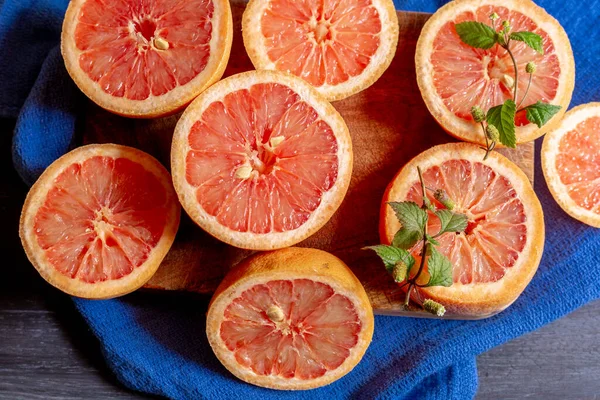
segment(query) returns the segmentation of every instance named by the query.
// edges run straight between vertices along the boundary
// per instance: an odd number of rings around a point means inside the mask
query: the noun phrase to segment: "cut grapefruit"
[[[315,388],[329,384],[351,371],[361,359],[371,341],[374,324],[373,312],[365,291],[360,282],[343,262],[327,252],[308,248],[289,248],[256,255],[245,260],[225,277],[212,299],[207,316],[207,334],[211,347],[222,364],[235,376],[251,384],[276,389],[295,390]]]
[[[543,172],[550,191],[557,202],[563,210],[573,217],[589,225],[600,228],[600,103],[590,103],[573,108],[567,113],[557,128],[549,133],[544,139],[541,155]]]
[[[432,287],[418,288],[416,299],[420,301],[430,298],[444,305],[448,312],[462,316],[485,317],[498,312],[509,306],[521,293],[535,274],[542,255],[545,237],[543,211],[527,177],[515,164],[497,152],[492,152],[486,161],[482,161],[481,150],[477,145],[464,143],[453,143],[434,147],[420,154],[404,166],[388,187],[383,199],[380,224],[382,242],[389,244],[401,226],[388,203],[392,201],[412,201],[422,205],[422,192],[417,172],[417,166],[421,167],[426,187],[444,190],[455,203],[454,211],[465,214],[468,218],[468,226],[465,232],[443,234],[436,239],[439,243],[438,250],[450,260],[453,266],[453,284],[449,287]],[[440,220],[429,211],[428,234],[435,235],[440,229]],[[418,261],[421,248],[417,245],[411,251]],[[428,197],[440,208],[444,208],[429,192]]]
[[[346,98],[372,85],[390,65],[395,53],[399,30],[396,12],[392,0],[328,0],[317,2],[309,0],[251,0],[243,14],[242,29],[245,48],[255,68],[285,71],[305,79],[330,101]]]
[[[63,156],[50,165],[29,191],[21,214],[20,233],[23,246],[30,261],[44,279],[66,293],[83,298],[109,298],[126,294],[138,288],[151,278],[172,244],[179,224],[180,208],[167,171],[157,160],[142,151],[119,145],[104,144],[83,146]]]
[[[543,39],[544,55],[539,54],[521,42],[512,41],[510,47],[517,61],[518,71],[518,96],[524,96],[529,77],[524,68],[528,62],[535,62],[537,66],[528,94],[521,107],[535,103],[539,100],[561,106],[561,110],[542,128],[528,122],[523,112],[517,113],[517,124],[516,135],[518,143],[530,141],[540,136],[557,124],[568,107],[574,86],[574,60],[569,40],[561,24],[530,0],[455,0],[440,8],[423,27],[417,45],[415,60],[418,85],[428,109],[441,126],[450,134],[462,140],[485,144],[484,135],[479,124],[474,122],[470,113],[471,107],[478,106],[486,111],[512,97],[514,70],[513,64],[508,53],[497,44],[488,50],[473,48],[463,43],[456,32],[455,24],[467,21],[478,21],[491,25],[490,15],[495,12],[500,16],[499,21],[508,20],[512,26],[512,31],[529,31],[539,34]]]
[[[224,79],[207,90],[188,107],[177,124],[173,139],[171,158],[174,185],[184,209],[197,224],[218,239],[241,248],[267,250],[290,246],[308,237],[326,223],[341,203],[349,185],[352,167],[352,147],[347,127],[338,112],[304,81],[291,75],[273,71],[251,71]]]
[[[173,113],[184,107],[208,86],[220,79],[228,61],[232,40],[232,17],[228,0],[72,0],[67,10],[62,28],[61,47],[67,70],[77,85],[89,98],[102,107],[117,114],[133,117],[155,117]]]

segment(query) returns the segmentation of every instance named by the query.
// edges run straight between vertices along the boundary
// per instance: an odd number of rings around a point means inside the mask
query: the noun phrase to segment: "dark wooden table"
[[[13,122],[0,119],[0,167],[3,172],[0,181],[0,254],[2,258],[0,285],[0,399],[64,399],[75,398],[98,399],[142,398],[147,397],[128,390],[119,384],[103,362],[98,343],[74,308],[69,297],[50,287],[39,277],[24,255],[17,234],[20,209],[27,189],[12,167],[10,150]],[[494,349],[478,358],[480,381],[478,399],[520,399],[528,397],[550,399],[600,398],[600,317],[600,301],[581,308],[572,314],[539,330]]]

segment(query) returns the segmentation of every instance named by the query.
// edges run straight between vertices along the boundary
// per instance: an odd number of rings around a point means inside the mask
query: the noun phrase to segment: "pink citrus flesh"
[[[345,296],[335,292],[329,284],[306,279],[293,279],[291,280],[275,280],[253,286],[242,293],[226,307],[219,334],[222,340],[240,365],[249,368],[257,375],[269,375],[306,380],[318,378],[339,367],[348,358],[353,347],[357,344],[362,326],[354,304]],[[264,312],[275,304],[281,314],[274,320]]]
[[[305,102],[290,87],[277,83],[257,83],[248,88],[227,93],[224,98],[209,105],[192,127],[188,136],[188,142],[191,149],[186,155],[185,170],[187,182],[195,188],[197,201],[208,214],[215,217],[220,224],[238,232],[250,232],[260,234],[293,230],[304,224],[320,204],[323,196],[336,182],[338,171],[338,144],[332,128],[320,118],[314,108]]]
[[[369,64],[380,43],[379,34],[382,28],[379,14],[371,0],[326,0],[319,3],[309,0],[271,0],[260,21],[266,45],[267,55],[278,70],[288,71],[306,80],[314,86],[337,85],[361,74]]]
[[[577,205],[600,215],[600,160],[598,156],[600,152],[600,142],[597,138],[600,131],[600,117],[593,116],[578,123],[575,129],[564,134],[560,140],[558,152],[556,156],[556,167],[560,180],[566,187],[569,195]]]
[[[444,162],[438,166],[434,166],[424,171],[424,180],[427,187],[446,190],[447,195],[456,203],[453,211],[466,214],[469,221],[466,231],[459,233],[445,233],[435,239],[439,242],[438,250],[450,260],[453,266],[453,281],[461,284],[494,282],[500,280],[516,262],[524,248],[527,238],[526,217],[523,204],[509,180],[482,163],[461,159],[452,159]],[[406,200],[422,204],[422,190],[419,182],[415,182],[408,192]],[[441,226],[439,218],[429,211],[428,232],[432,235],[438,234]],[[428,197],[439,208],[445,208],[428,192]],[[419,259],[420,247],[411,250],[415,258]]]
[[[148,171],[140,164],[126,158],[116,158],[105,156],[94,156],[82,162],[70,165],[57,177],[34,218],[34,230],[37,241],[48,262],[63,275],[87,283],[93,283],[119,279],[130,274],[147,260],[152,250],[159,241],[167,224],[168,207],[166,191],[155,175]]]
[[[82,6],[78,17],[74,38],[76,46],[81,52],[79,56],[79,66],[89,78],[100,85],[101,90],[114,97],[121,97],[132,100],[144,100],[152,96],[160,96],[188,83],[205,69],[209,60],[210,52],[210,41],[213,34],[211,21],[214,11],[212,0],[145,0],[141,1],[125,0],[87,0]]]

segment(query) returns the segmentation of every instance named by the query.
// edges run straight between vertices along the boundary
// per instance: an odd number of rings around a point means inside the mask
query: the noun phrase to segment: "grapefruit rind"
[[[327,385],[340,378],[352,370],[362,358],[372,339],[374,324],[373,311],[367,295],[361,283],[352,272],[340,259],[325,251],[309,248],[298,248],[293,247],[284,249],[256,254],[244,260],[229,272],[217,289],[210,303],[207,315],[207,336],[212,349],[219,360],[230,372],[243,381],[259,386],[283,390],[302,390],[311,389]],[[226,308],[236,298],[252,286],[280,279],[306,279],[327,284],[337,293],[345,296],[352,301],[362,325],[357,344],[352,348],[349,356],[337,369],[327,371],[324,375],[314,379],[306,380],[268,375],[258,375],[248,368],[241,366],[235,358],[233,352],[229,351],[220,334],[220,328]]]
[[[61,36],[61,51],[68,73],[82,92],[89,98],[101,107],[118,115],[135,118],[152,118],[170,115],[179,111],[191,102],[196,96],[221,78],[228,63],[233,37],[233,24],[230,3],[226,0],[212,0],[214,7],[214,12],[212,20],[212,36],[210,42],[210,58],[204,70],[184,85],[176,87],[164,95],[158,96],[150,95],[146,100],[138,101],[111,95],[103,91],[97,82],[93,81],[79,66],[79,56],[81,52],[77,47],[74,40],[78,17],[82,6],[88,0],[72,0],[69,5],[64,18]]]
[[[554,129],[560,122],[570,103],[575,82],[575,64],[571,47],[568,37],[560,23],[543,9],[530,0],[507,0],[500,3],[495,0],[455,0],[443,6],[427,21],[423,27],[417,43],[415,59],[417,82],[423,98],[428,109],[431,114],[447,133],[461,140],[485,145],[485,139],[479,124],[459,118],[445,106],[441,98],[437,93],[433,81],[433,68],[430,57],[436,36],[445,24],[459,14],[466,11],[474,12],[480,7],[488,5],[506,8],[517,11],[532,18],[540,28],[548,33],[557,49],[556,53],[561,70],[561,76],[555,97],[550,103],[561,106],[561,110],[550,119],[546,124],[539,128],[533,123],[516,127],[517,144],[531,141]]]
[[[560,122],[560,125],[546,135],[543,142],[541,153],[542,170],[549,189],[555,200],[564,211],[572,217],[593,227],[600,228],[600,215],[590,210],[584,208],[580,206],[569,196],[567,188],[561,181],[556,166],[556,159],[559,149],[560,141],[565,134],[575,129],[579,123],[591,117],[600,116],[600,102],[594,102],[575,107],[568,112]],[[597,136],[600,138],[600,131]]]
[[[353,155],[351,138],[347,126],[338,112],[310,85],[303,80],[287,73],[263,70],[246,72],[231,76],[218,82],[195,99],[185,111],[178,122],[173,137],[171,153],[171,169],[174,186],[183,207],[193,221],[210,234],[220,240],[236,247],[255,250],[272,250],[293,245],[307,238],[317,231],[326,223],[341,204],[349,186],[352,170]],[[278,83],[289,87],[299,95],[300,99],[315,109],[320,118],[332,128],[338,144],[338,176],[335,183],[321,198],[321,202],[306,221],[298,228],[282,232],[273,232],[261,234],[250,232],[239,232],[221,224],[216,217],[209,214],[199,205],[195,194],[196,188],[186,181],[186,155],[191,149],[188,142],[188,135],[192,127],[209,105],[216,101],[222,100],[225,95],[234,91],[245,89],[259,83]]]
[[[390,244],[395,234],[401,227],[393,211],[387,203],[391,201],[401,201],[405,199],[409,189],[418,180],[417,165],[424,171],[451,159],[462,159],[474,162],[481,162],[509,180],[523,204],[526,216],[527,240],[525,245],[514,265],[506,270],[504,277],[494,282],[470,284],[455,282],[449,287],[428,287],[419,289],[425,298],[430,298],[444,305],[449,314],[480,318],[493,315],[505,309],[516,300],[531,280],[536,272],[543,253],[545,234],[543,211],[540,203],[525,173],[511,161],[497,152],[492,152],[486,161],[482,161],[483,151],[477,145],[466,143],[450,143],[433,147],[415,157],[403,167],[390,183],[385,192],[381,206],[380,229],[380,238],[383,243]]]
[[[324,84],[315,89],[329,101],[342,100],[367,88],[376,82],[388,68],[394,57],[397,45],[399,33],[398,19],[393,2],[388,0],[373,0],[373,4],[380,16],[382,29],[380,33],[381,43],[365,69],[358,75],[342,83],[334,85]],[[268,56],[261,29],[261,19],[271,0],[250,0],[243,15],[242,24],[242,30],[244,45],[250,59],[256,69],[276,70],[275,64]]]
[[[78,297],[93,299],[106,299],[121,296],[134,291],[144,285],[155,273],[174,241],[179,224],[180,210],[168,171],[153,157],[139,150],[130,147],[112,144],[92,144],[80,147],[64,155],[49,166],[31,188],[25,200],[21,215],[19,232],[23,247],[28,258],[41,276],[48,282],[65,293]],[[34,230],[34,220],[39,209],[44,203],[48,191],[53,187],[54,180],[67,168],[74,163],[79,163],[98,155],[117,158],[122,157],[139,163],[156,177],[165,189],[167,200],[167,204],[171,205],[166,219],[167,223],[157,244],[149,253],[145,262],[136,268],[129,274],[119,279],[90,283],[68,277],[56,269],[47,259],[44,251],[38,243]]]

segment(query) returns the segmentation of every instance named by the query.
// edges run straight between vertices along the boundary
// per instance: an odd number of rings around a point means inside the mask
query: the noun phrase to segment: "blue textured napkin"
[[[547,189],[538,160],[540,140],[536,144],[536,166],[535,189],[542,203],[546,217],[546,245],[541,265],[531,284],[517,302],[497,316],[481,321],[447,321],[377,316],[373,341],[361,363],[347,376],[327,387],[302,393],[302,398],[409,398],[460,399],[473,397],[477,388],[476,355],[558,318],[600,296],[600,273],[595,266],[600,265],[600,231],[572,220],[556,204]],[[246,385],[230,375],[213,356],[204,334],[207,299],[201,296],[136,293],[119,299],[103,301],[74,300],[76,305],[101,343],[107,363],[125,385],[136,390],[177,398],[288,398],[300,395],[292,392],[279,392]],[[83,98],[66,73],[57,45],[66,0],[0,0],[0,117],[18,117],[13,143],[14,165],[27,183],[31,183],[49,163],[77,144],[74,132],[78,104]],[[600,21],[600,1],[554,0],[539,0],[540,4],[559,19],[569,34],[577,62],[577,79],[572,105],[600,100],[599,43],[590,41],[590,33],[595,32]],[[396,0],[398,9],[432,12],[447,1]]]

